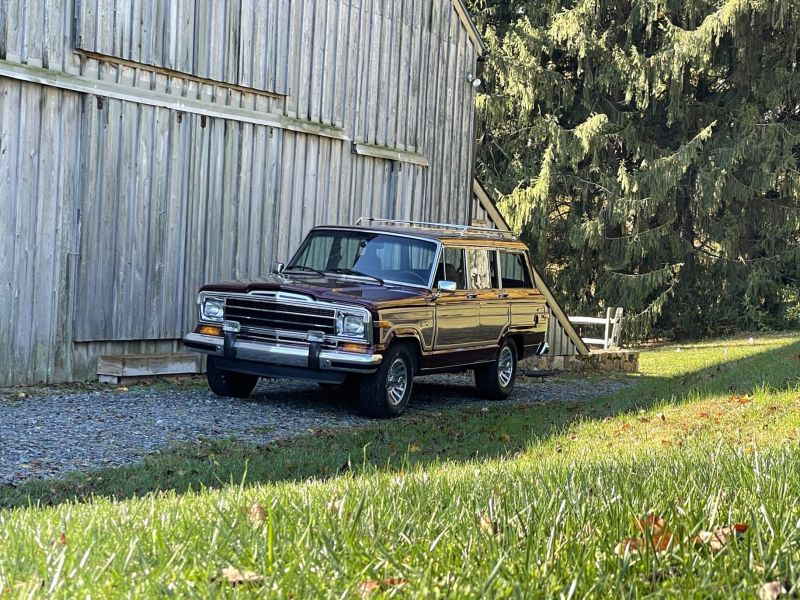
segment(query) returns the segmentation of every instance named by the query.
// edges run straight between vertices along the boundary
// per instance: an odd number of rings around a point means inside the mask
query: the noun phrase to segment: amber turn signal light
[[[204,325],[198,328],[198,333],[205,335],[214,336],[222,336],[222,331],[221,327]]]
[[[359,344],[351,343],[346,343],[341,346],[341,350],[345,352],[350,352],[365,353],[367,349],[365,346]]]

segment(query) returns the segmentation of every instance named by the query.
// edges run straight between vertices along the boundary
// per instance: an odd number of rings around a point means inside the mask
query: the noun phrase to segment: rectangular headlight
[[[213,321],[223,321],[225,316],[225,304],[223,299],[206,297],[202,299],[201,308],[201,315],[203,319]]]
[[[337,335],[342,336],[349,337],[366,338],[366,323],[363,316],[344,313],[340,313],[337,317],[336,325]]]

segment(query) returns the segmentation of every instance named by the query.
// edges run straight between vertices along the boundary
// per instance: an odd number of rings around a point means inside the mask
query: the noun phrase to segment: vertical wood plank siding
[[[311,226],[322,223],[351,223],[361,215],[467,223],[470,212],[474,92],[466,77],[475,72],[478,53],[450,0],[182,0],[168,3],[145,0],[0,0],[0,304],[12,308],[0,325],[0,385],[65,381],[92,376],[97,354],[177,350],[180,337],[194,324],[196,290],[204,281],[262,276],[272,260],[287,260]],[[425,156],[428,167],[353,153],[353,143]],[[78,82],[87,90],[58,87],[64,78]],[[145,98],[156,93],[175,101],[164,105]],[[108,86],[125,94],[108,97]],[[48,82],[26,76],[48,74]]]
[[[286,93],[285,70],[281,67],[286,61],[287,44],[276,43],[274,26],[278,24],[277,13],[286,0],[173,0],[169,3],[140,0],[92,0],[78,3],[76,47],[82,50],[182,72],[217,81],[282,94]]]

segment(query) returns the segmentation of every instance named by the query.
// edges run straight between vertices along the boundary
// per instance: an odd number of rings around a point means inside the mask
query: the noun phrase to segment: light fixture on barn
[[[482,83],[483,83],[481,79],[472,75],[473,74],[468,74],[466,78],[468,82],[472,85],[475,90],[477,90],[481,87]]]

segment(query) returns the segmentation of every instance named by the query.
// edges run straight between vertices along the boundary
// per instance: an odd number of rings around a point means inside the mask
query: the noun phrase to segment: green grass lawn
[[[762,583],[776,581],[800,590],[800,340],[796,337],[759,337],[656,349],[642,354],[642,372],[623,392],[588,403],[456,409],[380,423],[353,431],[325,432],[267,447],[242,446],[235,442],[190,444],[154,456],[136,467],[98,471],[64,480],[0,488],[0,546],[0,597],[234,596],[359,597],[375,586],[372,597],[621,597],[755,597]],[[716,550],[693,540],[700,532],[743,523],[748,529]],[[234,588],[219,573],[229,565],[260,579]],[[668,532],[637,529],[636,521],[649,513],[663,516]],[[625,538],[641,538],[641,552],[624,552]]]

